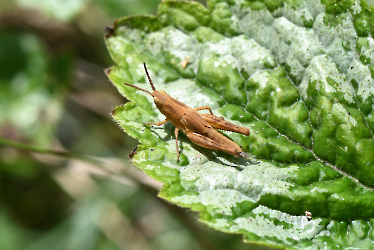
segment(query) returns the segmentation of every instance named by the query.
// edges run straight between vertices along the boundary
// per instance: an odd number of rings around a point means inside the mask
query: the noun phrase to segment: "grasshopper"
[[[159,111],[166,116],[165,120],[158,122],[149,122],[144,124],[160,126],[164,124],[168,121],[171,121],[175,127],[175,132],[177,156],[177,161],[178,163],[180,154],[178,146],[178,134],[180,130],[194,143],[200,146],[211,149],[223,151],[234,156],[249,159],[249,157],[240,147],[240,146],[213,128],[224,130],[231,131],[248,136],[250,132],[248,128],[238,126],[226,121],[220,117],[214,116],[210,107],[206,106],[198,107],[193,109],[183,103],[168,95],[165,91],[161,90],[157,91],[154,86],[144,63],[144,68],[149,82],[153,90],[153,94],[149,91],[127,83],[123,83],[126,85],[148,93],[154,98],[154,102]],[[199,114],[199,110],[209,110],[210,114]]]

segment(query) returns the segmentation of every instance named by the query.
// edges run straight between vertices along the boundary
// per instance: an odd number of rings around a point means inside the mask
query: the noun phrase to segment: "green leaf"
[[[133,163],[147,174],[164,184],[159,196],[173,203],[199,212],[201,221],[218,230],[244,235],[245,241],[281,248],[309,249],[345,247],[366,249],[373,244],[372,230],[374,210],[374,138],[373,81],[371,74],[374,64],[373,21],[373,8],[369,8],[365,2],[343,1],[323,1],[321,5],[310,1],[257,1],[209,0],[207,8],[195,2],[175,1],[164,1],[160,4],[157,16],[132,16],[117,20],[106,36],[107,47],[116,65],[107,71],[108,76],[115,86],[130,102],[114,109],[112,116],[124,131],[141,143],[132,157]],[[165,119],[155,106],[149,94],[124,85],[123,81],[150,91],[142,63],[146,62],[152,80],[157,90],[162,90],[190,107],[210,106],[214,114],[241,126],[248,127],[252,133],[248,136],[227,132],[223,132],[252,156],[248,161],[197,146],[180,133],[179,138],[181,161],[177,164],[173,123],[167,123],[163,126],[143,126],[147,122],[156,122]],[[186,69],[180,63],[189,58]],[[306,217],[306,212],[312,212],[311,220]]]

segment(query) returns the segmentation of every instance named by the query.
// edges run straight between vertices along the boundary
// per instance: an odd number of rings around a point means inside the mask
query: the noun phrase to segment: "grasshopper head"
[[[163,113],[164,105],[165,101],[170,97],[165,91],[161,90],[159,91],[154,91],[152,94],[154,98],[154,102],[156,106],[160,111],[162,113]]]

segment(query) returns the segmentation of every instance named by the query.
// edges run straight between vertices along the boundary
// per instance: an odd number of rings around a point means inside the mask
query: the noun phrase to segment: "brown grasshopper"
[[[148,79],[154,93],[127,83],[123,83],[126,85],[148,93],[154,98],[154,102],[159,111],[166,116],[165,120],[158,122],[149,122],[144,125],[154,125],[159,126],[164,124],[168,121],[171,121],[175,127],[175,131],[177,155],[177,162],[179,161],[178,134],[180,129],[191,141],[200,146],[211,149],[223,151],[234,156],[249,159],[249,156],[241,149],[239,145],[217,131],[214,128],[240,133],[247,136],[251,133],[248,128],[238,126],[226,121],[222,118],[213,115],[211,108],[207,106],[200,107],[192,109],[183,103],[170,96],[163,90],[157,91],[156,90],[152,82],[146,67],[144,62],[144,68]],[[210,114],[201,114],[196,111],[209,110]]]

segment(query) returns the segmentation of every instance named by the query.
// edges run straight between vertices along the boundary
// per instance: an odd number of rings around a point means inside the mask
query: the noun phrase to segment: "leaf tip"
[[[111,72],[113,68],[114,67],[110,67],[110,68],[104,70],[105,74],[108,76]]]
[[[112,117],[114,117],[116,115],[118,108],[119,108],[123,105],[116,107],[111,111],[110,111],[109,115]]]
[[[137,150],[138,146],[137,146],[132,150],[134,151],[132,151],[128,154],[128,158],[131,160],[134,156]]]
[[[114,36],[115,34],[115,28],[113,27],[105,26],[105,38],[109,38]]]

